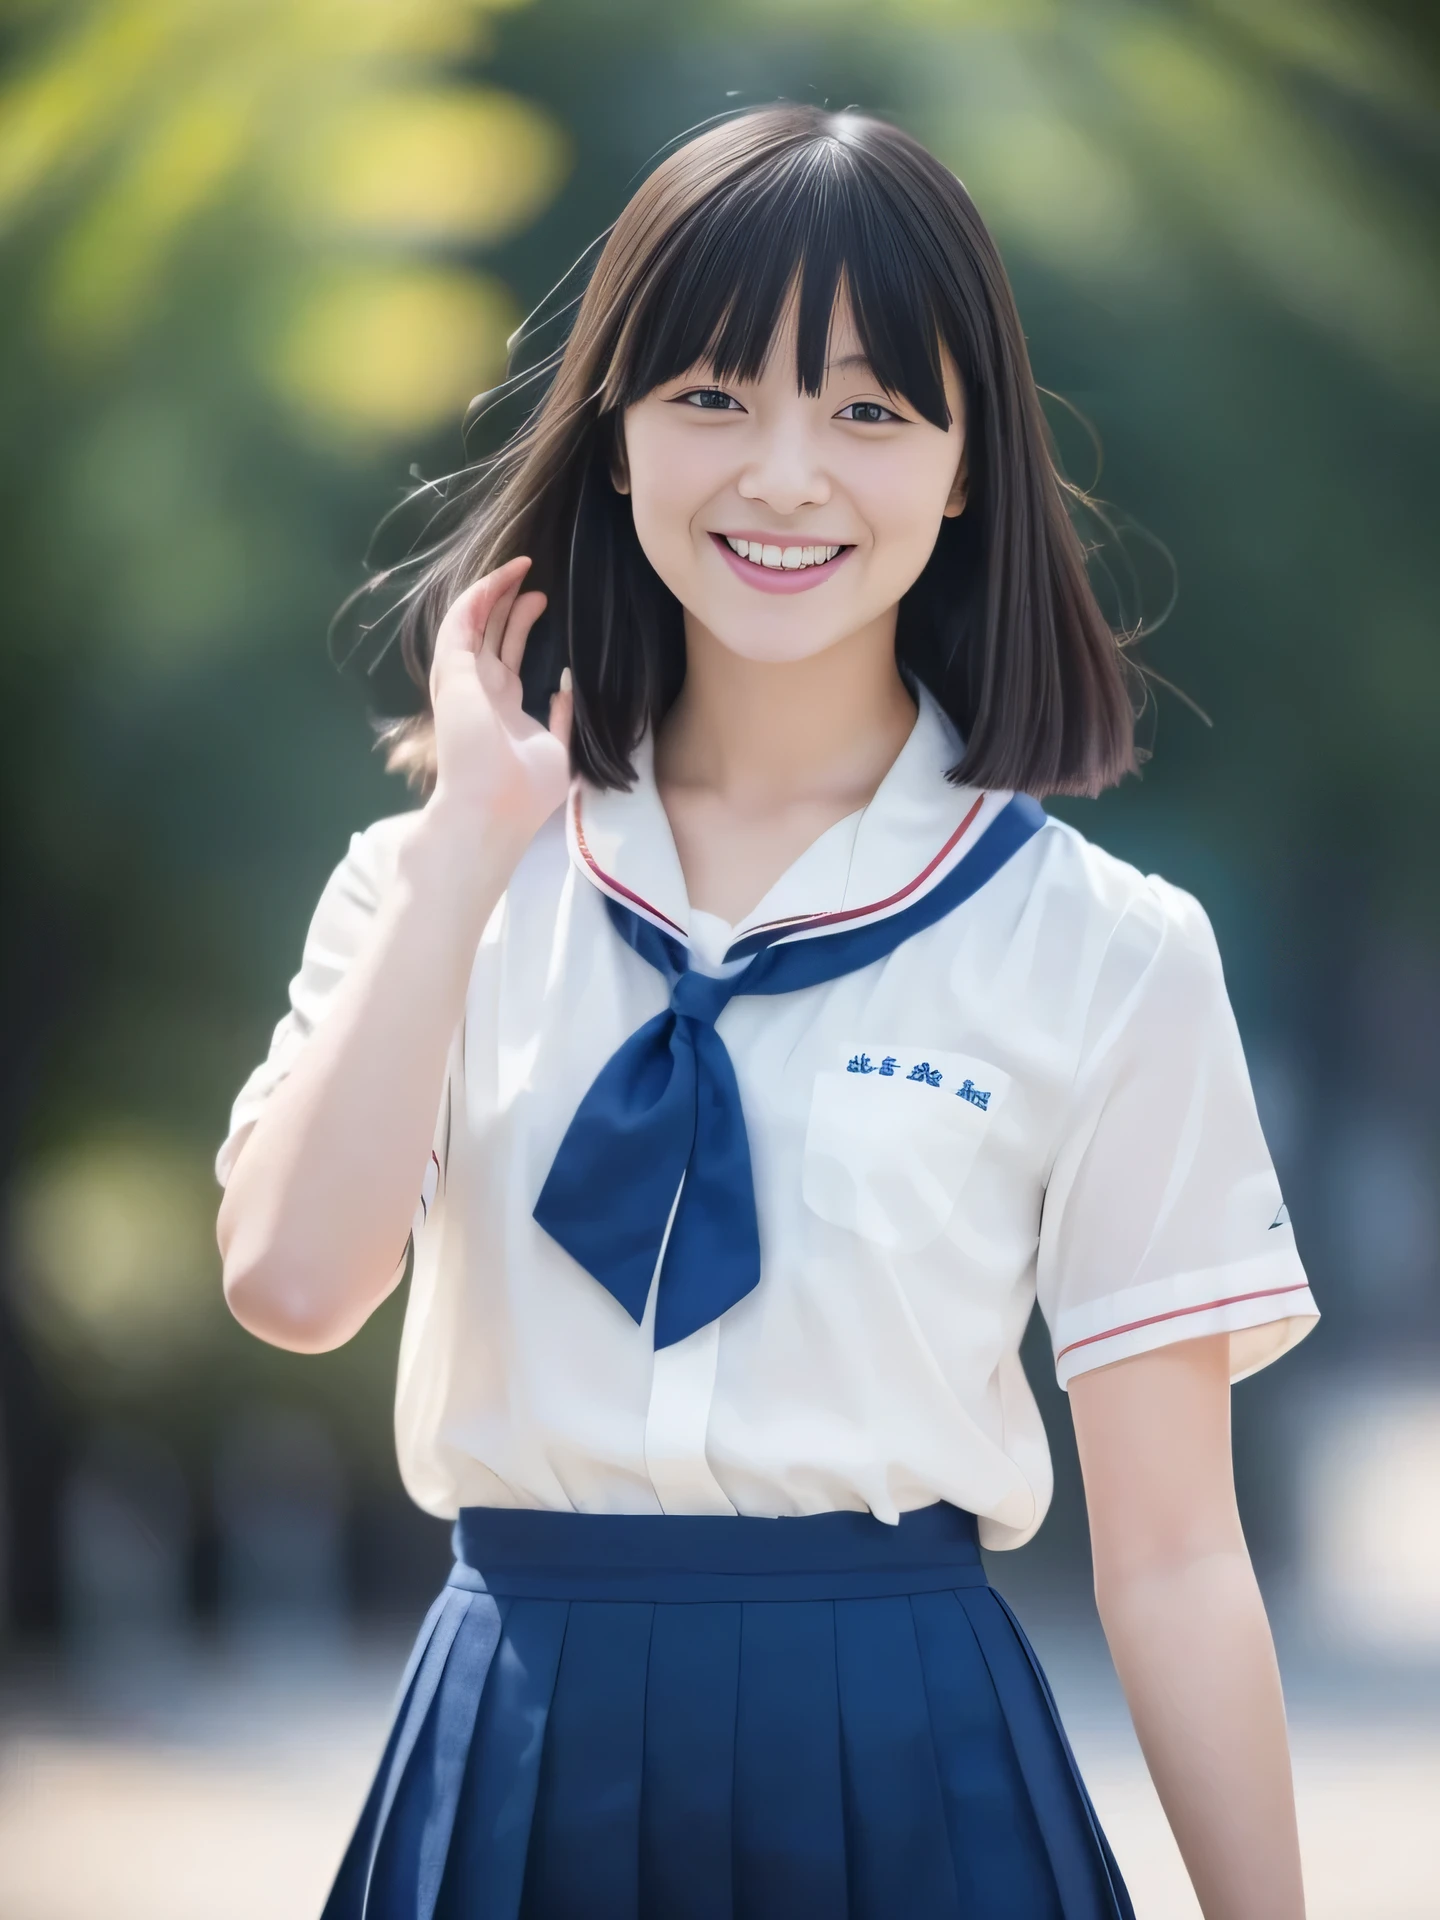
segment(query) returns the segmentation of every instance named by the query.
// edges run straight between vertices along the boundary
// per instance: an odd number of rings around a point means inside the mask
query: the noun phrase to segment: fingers
[[[497,603],[507,598],[511,604],[531,563],[528,557],[518,556],[475,583],[458,596],[446,613],[436,634],[432,666],[438,666],[449,656],[464,652],[476,653],[484,643],[487,628]],[[498,653],[499,635],[494,647]]]
[[[493,603],[484,625],[483,636],[478,650],[496,659],[500,659],[505,634],[519,593],[520,579],[516,578]]]
[[[549,713],[549,730],[568,750],[573,717],[573,688],[571,671],[567,666],[562,672],[559,689],[551,698]]]
[[[503,665],[514,674],[519,674],[529,633],[548,602],[544,592],[532,591],[523,594],[513,601],[499,646],[499,657]],[[498,606],[493,620],[498,617],[500,610]]]

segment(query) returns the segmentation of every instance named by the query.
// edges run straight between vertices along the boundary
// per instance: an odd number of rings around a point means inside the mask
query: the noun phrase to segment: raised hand
[[[543,592],[519,592],[531,560],[518,556],[469,587],[450,607],[436,635],[430,678],[438,774],[431,805],[441,811],[472,816],[478,824],[525,844],[564,799],[570,779],[569,736],[573,705],[568,668],[551,703],[548,728],[523,712],[520,668],[529,633],[547,602]]]
[[[227,1298],[238,1319],[262,1338],[299,1351],[322,1351],[349,1338],[393,1287],[434,1133],[447,1068],[484,929],[536,830],[564,799],[569,779],[570,690],[555,696],[547,729],[523,713],[519,672],[528,635],[545,603],[544,594],[519,592],[530,562],[518,557],[469,588],[450,608],[437,634],[430,680],[436,733],[437,782],[429,801],[410,817],[369,926],[359,927],[349,891],[343,920],[348,968],[320,1025],[265,1108],[232,1171],[219,1225]]]

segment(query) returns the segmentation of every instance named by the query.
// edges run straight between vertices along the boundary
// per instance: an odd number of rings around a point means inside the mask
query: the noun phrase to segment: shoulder
[[[319,900],[315,915],[316,930],[372,915],[394,877],[401,851],[420,816],[418,810],[413,810],[383,818],[352,834],[344,855],[330,874]]]
[[[1191,894],[1155,873],[1148,873],[1104,850],[1068,824],[1051,819],[1037,837],[1036,894],[1041,913],[1054,922],[1084,983],[1092,1035],[1143,996],[1173,1020],[1198,1017],[1224,995],[1223,969],[1211,923],[1203,905]]]
[[[352,835],[344,864],[357,874],[381,885],[393,876],[400,853],[421,818],[421,810],[417,808],[397,814],[383,817]]]
[[[421,818],[420,807],[383,818],[352,834],[346,854],[332,874],[328,890],[341,893],[373,908],[395,876],[403,849]],[[562,871],[568,862],[562,809],[558,811],[540,827],[518,862],[510,890],[553,879],[557,865]]]
[[[1050,816],[1035,840],[1036,864],[1035,879],[1039,887],[1068,903],[1099,931],[1141,947],[1157,948],[1169,936],[1193,944],[1205,944],[1213,939],[1206,911],[1194,896],[1154,873],[1146,873],[1096,844],[1073,827]]]

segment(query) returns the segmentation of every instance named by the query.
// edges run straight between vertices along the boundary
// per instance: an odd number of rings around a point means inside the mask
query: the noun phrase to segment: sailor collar
[[[985,791],[949,782],[945,776],[964,751],[959,736],[928,690],[918,687],[918,714],[910,734],[869,803],[823,832],[776,881],[752,912],[733,928],[726,959],[738,959],[765,946],[796,941],[884,919],[917,903],[967,856],[1012,796],[1007,791]],[[686,947],[690,945],[692,913],[670,824],[654,782],[652,738],[647,734],[635,753],[637,777],[631,790],[598,789],[577,778],[567,804],[567,836],[572,863],[592,885]]]

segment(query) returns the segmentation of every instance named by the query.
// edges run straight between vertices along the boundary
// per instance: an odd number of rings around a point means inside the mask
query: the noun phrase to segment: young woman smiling
[[[1028,1540],[1050,1500],[1049,1454],[1017,1350],[1038,1296],[1080,1437],[1101,1614],[1146,1754],[1208,1920],[1296,1920],[1303,1910],[1281,1695],[1271,1641],[1233,1502],[1228,1385],[1293,1345],[1316,1317],[1260,1131],[1209,925],[1195,902],[1047,818],[1031,795],[1098,791],[1133,764],[1125,662],[1088,588],[999,258],[962,186],[906,135],[861,117],[786,107],[737,117],[670,155],[626,208],[605,246],[545,395],[406,597],[402,632],[427,711],[391,731],[391,757],[425,788],[424,806],[359,834],[322,898],[272,1053],[241,1092],[220,1162],[226,1295],[258,1336],[306,1352],[348,1339],[413,1262],[397,1399],[399,1459],[414,1498],[455,1522],[456,1569],[420,1634],[388,1748],[326,1909],[330,1918],[461,1915],[1113,1920],[1132,1911],[1030,1647],[978,1555]]]
[[[753,380],[707,385],[703,367],[666,382],[625,411],[619,488],[630,495],[638,540],[657,573],[686,611],[686,679],[656,739],[656,777],[693,906],[735,925],[821,833],[867,805],[914,727],[917,708],[896,667],[895,634],[898,603],[925,567],[943,517],[958,515],[964,503],[962,398],[953,362],[945,370],[948,423],[937,427],[878,386],[842,300],[818,394],[796,389],[794,311],[782,322],[774,351]]]

